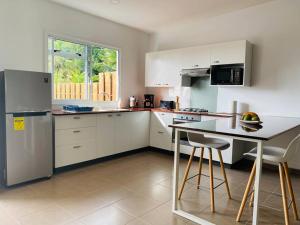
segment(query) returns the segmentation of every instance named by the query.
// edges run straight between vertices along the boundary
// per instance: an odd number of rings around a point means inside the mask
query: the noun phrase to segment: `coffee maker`
[[[152,94],[145,94],[144,97],[145,98],[144,103],[144,108],[154,108],[154,95]]]

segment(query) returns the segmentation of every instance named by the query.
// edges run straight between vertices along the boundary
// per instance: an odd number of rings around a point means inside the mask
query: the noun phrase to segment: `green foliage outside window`
[[[55,83],[84,83],[86,75],[85,74],[85,69],[89,60],[86,59],[88,58],[90,59],[91,77],[92,82],[98,82],[99,78],[98,74],[105,72],[112,72],[117,71],[117,60],[118,56],[117,50],[106,48],[92,47],[94,46],[88,47],[83,45],[60,40],[54,40],[54,52],[63,52],[67,56],[55,55],[54,58],[54,71],[53,71]],[[90,52],[90,55],[86,56],[86,52]],[[90,48],[90,51],[86,51],[86,48]],[[49,45],[52,45],[51,42],[49,42]],[[48,48],[50,49],[53,47],[51,46]]]

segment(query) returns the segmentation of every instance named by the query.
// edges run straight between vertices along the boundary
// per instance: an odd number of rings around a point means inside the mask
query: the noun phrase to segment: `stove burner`
[[[189,112],[208,112],[208,110],[201,108],[182,108],[178,111]]]

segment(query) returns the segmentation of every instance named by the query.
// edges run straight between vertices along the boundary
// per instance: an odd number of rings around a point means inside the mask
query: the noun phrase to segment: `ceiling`
[[[192,17],[197,17],[198,20],[227,13],[245,8],[264,3],[271,0],[50,0],[52,1],[90,14],[108,19],[112,21],[136,28],[148,32],[157,32],[167,26],[186,19],[190,19]]]

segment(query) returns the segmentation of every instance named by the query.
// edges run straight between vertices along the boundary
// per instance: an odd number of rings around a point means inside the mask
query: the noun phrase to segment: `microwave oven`
[[[224,64],[222,65],[212,65],[211,68],[211,85],[243,85],[244,80],[244,64]]]

